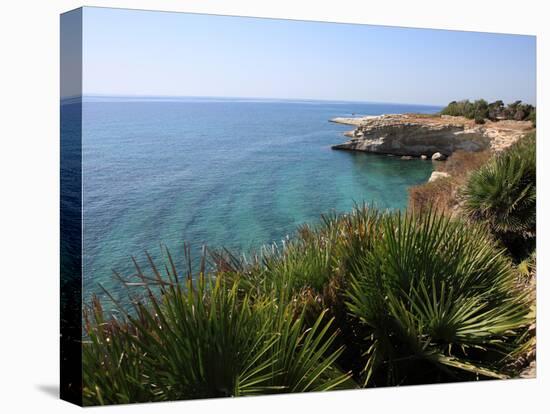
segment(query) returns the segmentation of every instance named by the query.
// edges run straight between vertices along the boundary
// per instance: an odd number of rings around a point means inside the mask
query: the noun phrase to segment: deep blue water
[[[183,240],[189,242],[197,253],[203,243],[214,248],[224,246],[236,252],[245,252],[282,239],[295,231],[297,225],[318,222],[321,214],[332,211],[341,212],[350,210],[355,202],[373,202],[384,208],[405,208],[408,187],[426,181],[433,169],[430,162],[377,155],[330,150],[330,145],[344,141],[342,133],[353,128],[327,122],[330,118],[341,116],[412,112],[435,112],[441,108],[421,106],[355,103],[225,100],[196,99],[163,101],[159,100],[85,99],[82,108],[82,163],[84,256],[83,260],[85,301],[93,293],[99,293],[98,282],[117,293],[120,288],[111,275],[113,268],[125,276],[133,273],[131,255],[145,264],[145,249],[158,258],[160,242],[168,246],[181,264]]]

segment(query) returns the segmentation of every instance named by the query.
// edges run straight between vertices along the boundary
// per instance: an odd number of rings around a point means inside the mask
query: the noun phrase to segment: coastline
[[[476,124],[474,120],[459,116],[410,114],[387,114],[389,115],[354,117],[339,117],[328,120],[331,122],[354,126],[353,130],[343,133],[349,140],[331,147],[335,150],[344,150],[359,151],[400,156],[431,158],[434,154],[439,153],[446,157],[450,156],[455,151],[477,152],[485,150],[501,151],[509,147],[524,135],[534,129],[529,121],[502,120],[493,122],[488,120],[483,124]]]

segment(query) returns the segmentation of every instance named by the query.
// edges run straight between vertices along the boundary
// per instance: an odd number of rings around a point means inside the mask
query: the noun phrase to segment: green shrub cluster
[[[536,142],[535,133],[531,133],[502,153],[494,157],[486,164],[472,174],[462,190],[463,209],[471,219],[487,224],[494,235],[506,245],[515,256],[526,256],[534,248],[536,232]]]
[[[496,244],[486,226],[463,222],[434,212],[413,213],[383,212],[361,205],[348,214],[326,216],[318,227],[304,226],[281,246],[264,248],[254,259],[245,260],[223,251],[210,253],[211,271],[203,266],[195,276],[179,273],[168,251],[158,264],[150,258],[150,269],[145,273],[136,265],[137,280],[119,280],[127,285],[143,287],[143,296],[130,298],[135,308],[127,314],[121,307],[117,317],[107,316],[97,298],[86,312],[86,335],[83,346],[84,400],[86,405],[327,390],[347,388],[428,383],[489,378],[508,378],[516,374],[509,366],[510,355],[525,345],[525,333],[533,318],[526,295],[517,289],[517,273],[505,250]]]
[[[281,307],[275,297],[254,296],[244,291],[238,282],[227,283],[223,278],[206,277],[201,273],[196,281],[189,279],[180,283],[177,273],[170,270],[163,278],[152,264],[153,278],[148,278],[139,272],[144,288],[147,292],[146,299],[133,299],[134,309],[129,315],[121,308],[124,318],[105,320],[101,304],[96,297],[85,315],[86,339],[83,346],[83,395],[85,405],[91,405],[271,394],[283,392],[321,391],[353,386],[349,375],[340,370],[335,363],[344,350],[335,344],[336,331],[330,329],[334,323],[323,311],[307,327],[303,308],[291,303]]]
[[[474,119],[476,123],[481,124],[485,122],[485,118],[493,121],[504,120],[528,120],[532,121],[534,126],[536,125],[536,108],[529,104],[524,104],[519,100],[506,105],[500,100],[490,103],[483,99],[472,102],[468,100],[457,101],[453,101],[446,106],[441,112],[442,115],[459,116],[463,116],[469,119]]]

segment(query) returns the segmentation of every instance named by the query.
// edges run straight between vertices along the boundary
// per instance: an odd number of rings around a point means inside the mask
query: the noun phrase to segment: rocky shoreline
[[[358,151],[392,155],[404,158],[420,157],[426,159],[443,160],[456,151],[476,152],[486,150],[500,151],[510,146],[526,133],[533,129],[531,122],[506,120],[494,122],[488,120],[483,124],[477,124],[472,120],[460,117],[440,115],[400,114],[346,118],[332,118],[331,122],[355,126],[354,130],[344,133],[349,140],[341,144],[332,145],[332,149]]]

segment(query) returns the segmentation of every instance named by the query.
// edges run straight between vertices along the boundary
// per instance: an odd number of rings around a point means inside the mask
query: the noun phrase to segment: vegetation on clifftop
[[[476,153],[456,152],[444,163],[438,164],[437,169],[449,173],[447,177],[409,188],[409,208],[416,211],[422,211],[434,207],[453,216],[461,216],[475,222],[483,223],[488,226],[494,238],[502,243],[516,260],[522,260],[531,254],[535,247],[536,227],[536,132],[531,132],[507,149],[496,154],[486,151]]]
[[[436,164],[436,171],[446,172],[449,176],[409,188],[409,208],[416,211],[424,211],[432,209],[436,209],[439,211],[450,213],[454,212],[459,206],[458,190],[468,181],[469,174],[482,166],[491,158],[492,152],[489,150],[478,152],[455,151],[446,161]]]
[[[458,116],[463,116],[469,119],[475,119],[476,123],[484,123],[486,118],[492,121],[505,120],[515,120],[519,121],[528,120],[532,121],[533,125],[536,126],[536,111],[535,107],[529,104],[524,104],[519,100],[506,105],[500,100],[490,103],[483,99],[481,99],[471,102],[469,100],[455,101],[450,102],[440,113],[443,115]]]
[[[536,145],[535,134],[529,134],[506,151],[493,157],[489,162],[473,172],[461,192],[461,196],[463,200],[463,209],[469,218],[476,221],[487,223],[494,235],[516,255],[528,255],[534,247],[536,231]]]

